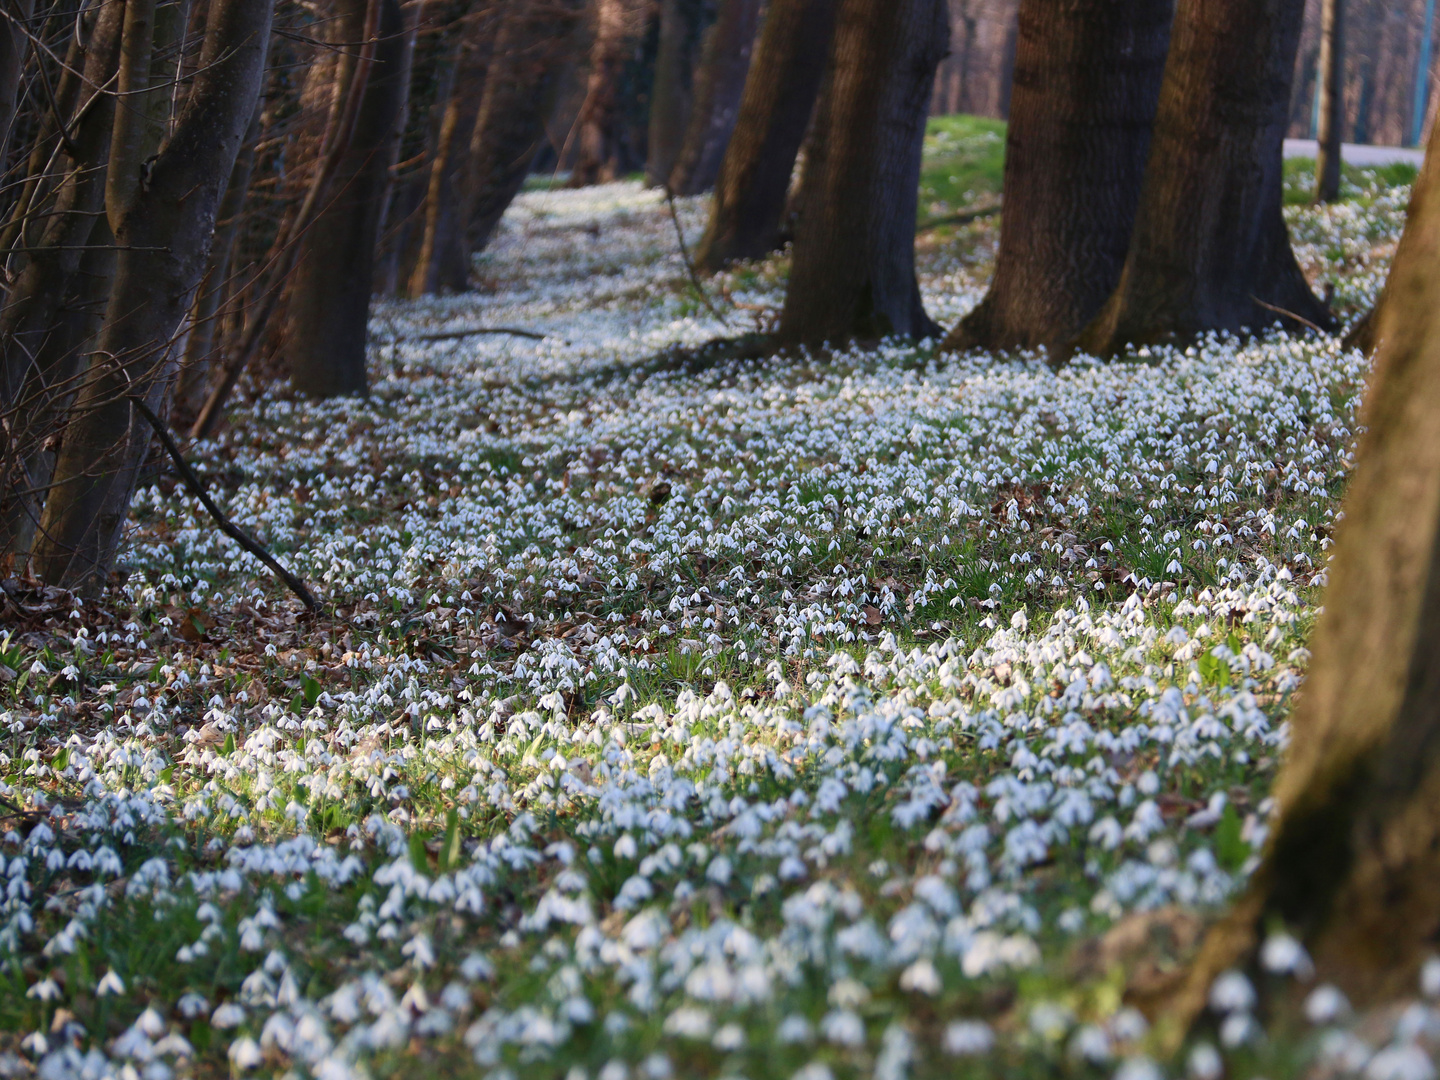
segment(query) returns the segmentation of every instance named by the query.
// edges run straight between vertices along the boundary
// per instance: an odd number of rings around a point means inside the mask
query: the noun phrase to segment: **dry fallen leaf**
[[[862,608],[865,620],[868,625],[875,626],[880,624],[883,620],[883,616],[879,609],[873,605],[869,604],[865,604]]]

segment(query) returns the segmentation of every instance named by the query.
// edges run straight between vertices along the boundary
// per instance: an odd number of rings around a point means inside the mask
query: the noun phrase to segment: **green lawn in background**
[[[962,115],[929,118],[924,144],[917,226],[924,228],[971,208],[991,204],[998,200],[1002,187],[1006,124],[1000,120]]]

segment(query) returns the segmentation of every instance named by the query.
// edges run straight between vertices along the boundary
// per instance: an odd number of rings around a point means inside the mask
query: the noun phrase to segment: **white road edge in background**
[[[1355,165],[1383,165],[1399,162],[1411,164],[1418,168],[1423,162],[1424,153],[1422,149],[1343,143],[1342,148],[1342,159],[1345,163]],[[1284,156],[1289,157],[1302,157],[1315,158],[1318,147],[1315,139],[1284,139]]]

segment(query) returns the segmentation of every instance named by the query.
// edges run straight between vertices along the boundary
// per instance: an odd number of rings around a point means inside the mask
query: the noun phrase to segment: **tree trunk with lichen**
[[[935,68],[948,48],[949,28],[945,0],[842,0],[801,193],[802,211],[794,242],[792,267],[779,329],[779,342],[790,345],[874,339],[893,334],[914,337],[937,335],[939,330],[923,309],[914,267],[914,242],[921,149]]]
[[[1128,345],[1184,340],[1211,330],[1238,332],[1285,320],[1290,326],[1333,326],[1329,309],[1311,291],[1292,251],[1282,212],[1282,146],[1304,0],[1181,0],[1176,13],[1147,169],[1125,266],[1114,294],[1078,339],[1078,348],[1096,355],[1112,355]]]
[[[1310,669],[1292,721],[1289,753],[1276,785],[1278,816],[1259,868],[1232,913],[1210,933],[1172,1008],[1172,1038],[1187,1030],[1204,1008],[1206,990],[1217,974],[1232,967],[1252,968],[1262,933],[1282,923],[1308,947],[1319,981],[1335,984],[1361,1009],[1414,993],[1417,970],[1440,936],[1440,667],[1440,186],[1440,135],[1434,133],[1387,287],[1388,302],[1377,311],[1379,346],[1361,419],[1365,427],[1336,539],[1322,615],[1312,641]]]
[[[1172,21],[1173,0],[1090,0],[1061,6],[1047,0],[1025,0],[1019,11],[1017,51],[1007,139],[1000,244],[995,275],[985,299],[945,338],[946,349],[1057,349],[1066,346],[1098,312],[1120,279],[1141,190]]]

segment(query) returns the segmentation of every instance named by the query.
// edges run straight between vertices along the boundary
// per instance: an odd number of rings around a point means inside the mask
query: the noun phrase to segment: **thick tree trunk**
[[[695,79],[694,103],[684,143],[669,179],[670,190],[681,195],[699,194],[713,187],[737,119],[761,11],[761,0],[721,0],[717,21],[706,32],[699,71]]]
[[[650,0],[595,0],[595,35],[590,52],[590,66],[585,99],[576,122],[578,151],[572,170],[571,187],[615,181],[633,165],[624,140],[622,87],[625,69],[644,30]]]
[[[522,186],[537,152],[546,139],[545,126],[566,66],[574,58],[585,0],[554,0],[543,7],[520,0],[511,0],[504,11],[493,54],[492,67],[472,138],[473,202],[469,227],[472,253],[481,251],[487,245],[502,216]]]
[[[786,202],[797,155],[806,135],[830,51],[838,0],[770,0],[743,92],[736,123],[719,170],[710,221],[695,254],[698,267],[712,272],[735,260],[760,258],[778,248]]]
[[[207,263],[217,208],[259,94],[271,22],[273,0],[212,0],[202,55],[187,101],[168,143],[153,160],[119,224],[114,280],[93,366],[66,432],[33,561],[36,572],[44,581],[92,594],[103,590],[115,556],[140,465],[150,443],[151,431],[125,398],[139,394],[158,410],[168,388],[173,340],[186,315]]]
[[[471,253],[467,225],[474,194],[470,187],[474,175],[470,160],[473,131],[482,102],[493,31],[491,20],[482,12],[469,26],[459,45],[455,72],[435,148],[425,202],[423,238],[407,290],[412,298],[440,291],[461,292],[468,286]]]
[[[1380,343],[1362,415],[1362,435],[1331,562],[1323,614],[1314,633],[1309,673],[1292,720],[1289,750],[1275,790],[1279,815],[1260,866],[1240,903],[1207,939],[1176,1006],[1181,1028],[1203,1008],[1205,989],[1220,970],[1252,963],[1258,940],[1278,921],[1299,935],[1315,962],[1317,981],[1334,983],[1359,1009],[1415,993],[1417,971],[1440,935],[1440,655],[1440,140],[1434,133],[1388,284],[1391,301],[1378,311]]]
[[[699,64],[705,30],[713,18],[712,5],[702,0],[662,0],[659,35],[649,117],[645,182],[648,187],[663,187],[670,176],[685,140],[694,102],[694,73]]]
[[[17,98],[25,57],[29,49],[29,41],[21,31],[19,24],[28,23],[34,12],[34,0],[16,0],[13,4],[7,6],[6,18],[0,20],[0,168],[6,162],[10,138],[15,125]]]
[[[1304,0],[1181,0],[1177,9],[1146,175],[1126,263],[1115,293],[1078,341],[1079,348],[1097,355],[1112,355],[1128,344],[1182,340],[1210,330],[1237,332],[1274,323],[1277,308],[1292,314],[1291,324],[1333,325],[1329,310],[1310,290],[1291,249],[1282,213],[1282,144]]]
[[[1145,170],[1172,20],[1172,0],[1091,0],[1057,6],[1052,0],[1024,0],[1020,9],[1017,54],[1006,150],[1000,246],[994,279],[984,300],[945,338],[946,349],[1062,349],[1093,319],[1117,284],[1125,260]]]
[[[945,0],[842,0],[801,195],[803,208],[794,243],[792,268],[779,330],[780,341],[791,345],[875,338],[893,334],[922,338],[939,333],[924,311],[914,270],[914,241],[921,150],[930,91],[936,66],[948,48],[948,21]]]
[[[1345,0],[1322,0],[1321,44],[1318,68],[1320,83],[1315,197],[1317,202],[1332,202],[1338,199],[1341,173],[1342,136],[1345,116],[1344,97],[1345,54],[1344,16]]]
[[[396,148],[394,135],[405,106],[411,28],[398,0],[381,0],[377,43],[351,139],[331,181],[329,199],[302,238],[300,255],[290,280],[283,350],[296,391],[311,397],[324,398],[367,393],[365,349],[376,245]],[[346,3],[346,15],[337,31],[358,39],[364,19],[365,3]]]

